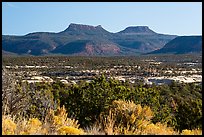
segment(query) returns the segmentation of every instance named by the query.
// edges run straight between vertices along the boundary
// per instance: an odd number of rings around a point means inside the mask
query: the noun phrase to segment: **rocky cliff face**
[[[102,27],[97,26],[96,27],[88,25],[78,24],[71,23],[67,29],[64,31],[71,31],[84,30],[95,30]]]
[[[110,35],[111,33],[102,28],[102,26],[101,25],[95,26],[88,25],[78,24],[71,23],[68,27],[68,28],[61,32],[63,34],[75,34],[82,35],[80,34],[94,35],[105,34],[103,35],[107,34],[105,35]]]

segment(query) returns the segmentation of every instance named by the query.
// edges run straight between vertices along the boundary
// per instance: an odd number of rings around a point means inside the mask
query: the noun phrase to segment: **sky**
[[[147,26],[154,31],[158,33],[167,34],[180,35],[202,35],[202,2],[2,2],[2,35],[25,35],[29,33],[36,32],[59,32],[64,30],[72,23],[90,25],[94,26],[101,25],[105,29],[110,32],[118,32],[124,29],[129,26]]]

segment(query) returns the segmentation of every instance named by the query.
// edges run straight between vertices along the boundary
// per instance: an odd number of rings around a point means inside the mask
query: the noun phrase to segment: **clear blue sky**
[[[202,35],[202,2],[2,2],[2,31],[3,35],[24,35],[28,33],[35,32],[58,32],[62,31],[68,27],[70,23],[74,23],[90,25],[96,26],[97,25],[102,25],[102,27],[108,31],[113,32],[117,32],[122,30],[129,26],[149,26],[149,28],[159,33],[181,35]]]

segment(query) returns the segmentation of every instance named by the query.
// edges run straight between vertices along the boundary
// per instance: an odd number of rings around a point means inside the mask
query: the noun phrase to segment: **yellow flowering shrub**
[[[45,119],[45,123],[47,123],[51,124],[51,126],[56,128],[56,129],[62,126],[69,126],[77,128],[79,128],[79,125],[77,120],[68,118],[67,116],[68,114],[66,111],[65,107],[63,106],[62,108],[58,107],[56,112],[53,111],[55,110],[50,110]]]
[[[150,108],[151,107],[145,106],[144,105],[142,112],[142,114],[140,115],[142,115],[144,119],[149,120],[153,117],[153,113]]]
[[[27,123],[27,132],[30,134],[36,134],[40,131],[41,131],[42,126],[41,128],[42,124],[37,118],[31,118],[33,119],[29,119]]]
[[[127,128],[124,128],[124,134],[127,135],[172,135],[179,134],[172,129],[174,128],[166,127],[165,125],[158,123],[156,124],[150,123],[144,120],[142,126],[139,128],[130,128],[130,125],[127,126]]]
[[[16,125],[10,116],[2,116],[2,134],[5,135],[14,135],[15,133],[16,128],[17,126]]]
[[[139,129],[145,129],[150,123],[150,121],[139,119],[141,120],[137,120],[135,123],[135,127]]]
[[[202,130],[198,129],[190,130],[185,129],[184,131],[183,129],[181,135],[202,135]]]
[[[2,134],[7,135],[14,135],[12,134],[21,135],[46,135],[55,134],[53,135],[62,134],[82,134],[84,133],[82,129],[78,129],[79,127],[78,121],[77,120],[68,118],[67,115],[68,115],[64,107],[64,105],[61,109],[60,106],[56,111],[56,113],[54,110],[50,110],[50,111],[42,122],[40,120],[36,118],[24,119],[18,119],[16,123],[8,116],[3,116],[2,127]]]
[[[43,130],[42,125],[43,125],[41,121],[39,119],[35,118],[31,118],[28,120],[25,119],[17,123],[17,127],[16,134],[23,135],[35,135],[42,134],[42,128]]]
[[[104,131],[108,134],[128,134],[137,133],[140,131],[136,131],[137,129],[144,128],[150,123],[150,119],[153,117],[153,113],[150,108],[151,107],[145,106],[143,107],[139,104],[136,105],[135,103],[131,101],[116,100],[114,101],[113,101],[109,111],[109,115],[106,115],[100,114],[104,116],[102,116],[101,120],[101,124],[103,124]]]
[[[156,135],[170,135],[179,134],[172,129],[174,128],[168,127],[164,124],[158,123],[154,124],[152,123],[147,125],[146,125],[144,129],[143,129],[141,133],[143,134]]]
[[[148,121],[153,117],[153,113],[150,108],[151,107],[145,106],[143,107],[139,104],[136,105],[134,102],[130,101],[114,100],[116,101],[113,101],[111,109],[113,110],[114,116],[115,114],[117,118],[116,119],[126,125],[126,124],[137,125],[138,125],[139,127],[141,119],[142,121],[144,120]]]
[[[103,122],[100,123],[103,124],[103,129],[106,133],[107,134],[116,134],[135,135],[173,135],[180,134],[176,131],[171,127],[167,127],[167,125],[162,123],[158,123],[154,124],[151,121],[154,115],[149,106],[145,106],[143,107],[139,104],[133,104],[135,103],[130,101],[114,100],[111,107],[109,113],[113,113],[108,115],[104,115]],[[108,121],[112,121],[112,126],[110,126],[110,122],[106,122]]]
[[[31,118],[33,119],[29,119],[28,124],[28,125],[36,127],[40,127],[42,124],[40,120],[36,118]]]
[[[80,135],[84,134],[83,130],[73,127],[67,126],[63,126],[58,129],[58,134],[63,135]]]

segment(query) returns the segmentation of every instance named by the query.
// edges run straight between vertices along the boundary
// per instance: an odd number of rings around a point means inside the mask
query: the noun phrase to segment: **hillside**
[[[177,37],[171,41],[167,43],[164,47],[158,50],[151,52],[149,53],[152,54],[162,54],[160,53],[164,54],[168,53],[177,54],[194,53],[202,53],[202,36],[180,36],[178,37]]]

